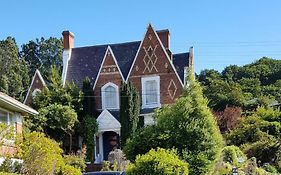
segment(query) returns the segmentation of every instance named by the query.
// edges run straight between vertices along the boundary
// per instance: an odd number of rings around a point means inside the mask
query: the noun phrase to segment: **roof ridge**
[[[75,49],[83,48],[98,47],[104,47],[117,45],[121,45],[133,43],[142,42],[138,40],[135,41],[131,41],[119,43],[115,43],[109,44],[111,43],[107,44],[100,44],[88,46],[76,47],[72,49]]]
[[[171,54],[174,55],[187,54],[190,52],[181,52],[179,53]]]

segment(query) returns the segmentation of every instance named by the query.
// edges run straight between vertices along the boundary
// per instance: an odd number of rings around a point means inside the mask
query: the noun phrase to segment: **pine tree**
[[[126,142],[126,141],[130,136],[132,134],[136,131],[139,120],[140,104],[139,95],[136,89],[132,85],[130,82],[127,84],[123,84],[121,88],[120,97],[120,113],[121,131],[121,145],[124,146]]]
[[[22,101],[27,90],[29,83],[30,79],[28,75],[28,69],[27,65],[25,61],[20,59],[19,56],[19,50],[16,43],[15,39],[11,37],[6,38],[8,39],[2,40],[0,42],[0,91],[5,93],[21,101]]]

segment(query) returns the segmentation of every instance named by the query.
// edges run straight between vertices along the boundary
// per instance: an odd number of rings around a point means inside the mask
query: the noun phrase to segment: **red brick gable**
[[[106,84],[110,82],[113,83],[119,87],[123,84],[122,83],[124,80],[120,71],[113,53],[110,47],[108,47],[104,57],[104,59],[99,71],[98,76],[94,85],[94,92],[96,105],[96,109],[102,109],[102,100],[101,96],[102,96],[101,92],[101,88]]]
[[[132,83],[141,93],[141,78],[151,76],[160,76],[160,102],[163,106],[163,104],[168,104],[173,103],[175,99],[179,97],[182,93],[183,85],[177,74],[172,62],[167,53],[155,31],[153,29],[151,25],[149,25],[146,33],[135,59],[128,76],[128,81],[132,82]]]
[[[32,106],[32,94],[36,88],[37,89],[41,90],[44,89],[42,88],[46,86],[45,82],[42,77],[39,71],[40,70],[36,70],[36,71],[33,77],[31,84],[30,84],[28,92],[25,98],[24,104],[29,105],[27,106]]]

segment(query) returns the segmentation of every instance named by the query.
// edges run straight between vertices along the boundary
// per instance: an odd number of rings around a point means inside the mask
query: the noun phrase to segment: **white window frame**
[[[184,67],[184,76],[183,74],[184,78],[183,76],[184,80],[184,86],[186,86],[188,82],[187,82],[188,68],[189,67]]]
[[[106,83],[103,87],[102,85],[101,91],[102,97],[102,109],[115,109],[115,110],[120,108],[119,103],[119,87],[115,84],[111,82]],[[108,108],[106,108],[105,103],[106,105],[105,100],[105,89],[109,86],[113,86],[111,87],[115,88],[116,92],[116,101],[117,99],[116,103],[116,107]]]
[[[143,110],[145,108],[152,108],[161,107],[160,98],[160,77],[158,76],[153,76],[149,77],[143,77],[141,78],[142,90],[142,106]],[[157,87],[157,103],[155,104],[146,104],[146,100],[145,83],[148,81],[156,81]]]

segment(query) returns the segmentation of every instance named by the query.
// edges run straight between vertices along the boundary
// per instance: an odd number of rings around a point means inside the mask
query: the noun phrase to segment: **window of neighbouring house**
[[[112,83],[107,83],[101,88],[102,94],[102,108],[105,109],[119,109],[119,97],[118,86]]]
[[[141,79],[142,85],[142,108],[149,108],[160,107],[160,77],[158,76],[154,76],[156,77],[144,77]]]
[[[4,143],[7,145],[11,145],[14,144],[14,140],[16,136],[16,130],[15,126],[16,128],[17,117],[13,115],[15,114],[13,113],[12,113],[5,111],[0,110],[0,123],[4,123],[5,124],[14,127],[10,129],[12,129],[13,130],[7,129],[8,130],[3,130],[0,132],[4,132],[8,131],[8,132],[12,131],[14,132],[12,138],[6,139],[4,139]]]

